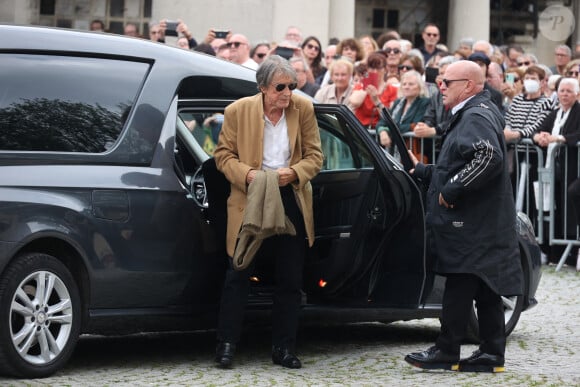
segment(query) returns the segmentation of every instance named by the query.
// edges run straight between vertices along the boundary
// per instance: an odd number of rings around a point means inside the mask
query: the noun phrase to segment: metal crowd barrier
[[[577,223],[570,231],[568,211],[572,204],[568,197],[568,188],[569,182],[563,178],[557,193],[555,189],[558,170],[555,169],[557,154],[563,152],[564,157],[563,176],[567,176],[569,165],[568,161],[570,152],[578,152],[577,178],[580,178],[580,141],[576,146],[576,150],[563,144],[556,144],[554,152],[550,153],[548,167],[546,165],[545,150],[529,139],[524,139],[515,144],[510,144],[508,152],[508,161],[510,165],[516,210],[525,213],[532,221],[538,243],[546,243],[551,246],[559,245],[566,246],[555,270],[560,270],[574,246],[580,246],[580,228]],[[429,163],[436,163],[439,147],[439,136],[431,138],[417,138],[411,131],[402,135],[408,142],[408,148],[421,156],[429,156]],[[557,218],[557,206],[562,206],[561,217]],[[376,140],[376,134],[374,130],[368,131]],[[562,195],[563,201],[558,197]]]

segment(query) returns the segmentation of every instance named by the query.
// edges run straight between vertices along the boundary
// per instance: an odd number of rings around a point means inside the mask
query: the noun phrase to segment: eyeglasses
[[[568,71],[566,75],[570,77],[578,77],[578,76],[580,73],[579,71]]]
[[[391,52],[395,54],[399,54],[401,51],[400,49],[396,48],[386,48],[383,50],[386,54],[390,54]]]
[[[266,53],[256,53],[255,55],[259,58],[261,59],[265,57],[266,55]]]
[[[427,33],[425,34],[429,37],[437,37],[440,35],[437,33]]]
[[[443,84],[448,88],[453,82],[462,81],[469,81],[469,79],[442,79],[441,82],[441,84]]]
[[[315,45],[313,45],[309,43],[307,45],[306,43],[306,48],[310,49],[314,49],[315,51],[319,51],[320,49],[320,47]]]
[[[403,69],[407,71],[415,69],[412,67],[414,66],[403,65],[399,65],[398,68],[399,70],[403,70]]]
[[[297,83],[291,83],[287,84],[281,83],[280,84],[276,84],[275,89],[278,92],[282,92],[287,86],[290,91],[291,91],[297,88]]]
[[[518,67],[519,66],[523,66],[523,65],[527,66],[531,65],[531,61],[523,61],[521,62],[517,62]]]
[[[517,82],[521,80],[520,79],[519,77],[513,77],[512,80],[513,78],[513,82]],[[506,78],[503,80],[507,82],[508,79]]]
[[[228,48],[232,48],[233,47],[238,48],[241,46],[239,45],[244,45],[247,43],[239,42],[228,42],[227,45]]]

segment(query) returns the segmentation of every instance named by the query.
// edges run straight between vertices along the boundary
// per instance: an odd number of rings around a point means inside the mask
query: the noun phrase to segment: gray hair
[[[465,37],[461,39],[460,39],[459,43],[460,47],[462,45],[464,45],[472,49],[474,42],[475,44],[475,39],[470,37]]]
[[[420,89],[419,96],[423,97],[427,97],[429,94],[422,76],[420,73],[414,70],[410,70],[406,72],[401,76],[401,82],[402,84],[404,78],[413,77],[414,77]],[[398,94],[399,97],[403,96],[402,95],[402,89],[403,88],[399,87]]]
[[[310,68],[309,67],[307,62],[303,56],[299,56],[299,57],[294,56],[289,59],[289,62],[292,66],[292,63],[302,63],[304,71],[309,71]]]
[[[451,64],[457,62],[459,59],[452,55],[448,55],[440,59],[438,63],[438,67],[440,67]]]
[[[580,91],[580,86],[578,80],[579,79],[566,77],[567,78],[562,78],[559,84],[558,90],[562,84],[567,84],[571,85],[574,89],[574,90],[577,95]]]
[[[288,60],[278,55],[270,55],[261,64],[256,73],[256,79],[258,88],[260,91],[262,87],[266,88],[271,84],[275,75],[279,74],[289,76],[295,84],[297,81],[297,76],[295,71],[290,64]]]
[[[563,44],[556,47],[555,51],[559,49],[562,49],[566,51],[567,56],[571,57],[572,55],[572,51],[570,47],[567,45]]]

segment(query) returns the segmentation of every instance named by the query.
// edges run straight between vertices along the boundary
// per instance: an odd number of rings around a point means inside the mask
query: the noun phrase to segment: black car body
[[[60,369],[69,358],[80,333],[124,333],[147,330],[187,330],[214,325],[226,261],[224,238],[225,217],[223,206],[228,187],[216,171],[210,156],[223,109],[234,100],[257,93],[254,71],[212,57],[142,40],[110,35],[44,28],[0,26],[0,323],[0,373],[29,377],[43,377]],[[315,105],[326,160],[320,174],[313,180],[316,241],[305,263],[303,321],[389,321],[440,316],[442,279],[429,271],[422,189],[405,171],[400,162],[383,151],[347,108],[337,105]],[[506,329],[511,333],[522,311],[532,306],[540,277],[539,249],[525,216],[518,217],[521,256],[526,282],[525,296],[506,299]],[[266,260],[256,268],[248,309],[249,315],[267,312],[270,306],[271,269]],[[475,313],[471,328],[477,328]]]

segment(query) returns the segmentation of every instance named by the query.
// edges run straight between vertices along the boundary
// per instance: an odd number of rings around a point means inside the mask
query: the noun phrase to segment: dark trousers
[[[282,235],[274,236],[264,240],[255,259],[275,259],[275,288],[273,298],[272,321],[272,345],[280,347],[286,347],[293,351],[295,346],[301,300],[302,275],[305,252],[305,232],[303,218],[297,204],[292,188],[288,186],[280,189],[286,215],[290,218],[296,229],[296,236]],[[255,260],[243,271],[233,270],[232,261],[230,257],[221,299],[217,336],[218,341],[235,343],[239,341],[243,324],[244,312],[250,287],[249,279],[255,265]]]
[[[447,276],[443,299],[441,323],[441,332],[436,342],[437,347],[447,353],[459,355],[461,342],[464,337],[474,299],[476,302],[478,314],[480,337],[480,350],[486,353],[504,356],[506,342],[504,312],[501,296],[497,294],[477,276],[470,274],[451,274]]]

